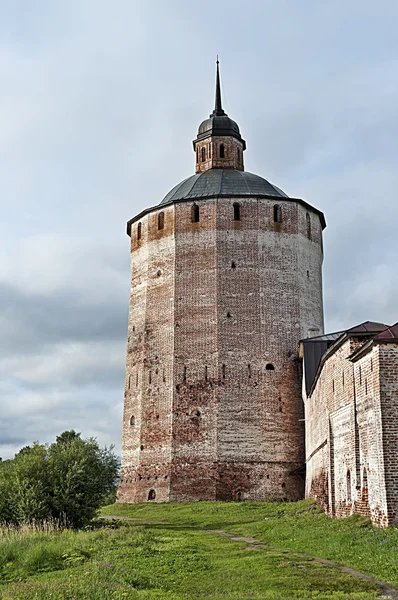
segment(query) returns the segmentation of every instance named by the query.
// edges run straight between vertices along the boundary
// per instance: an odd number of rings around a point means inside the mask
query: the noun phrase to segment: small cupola
[[[219,62],[217,58],[216,75],[215,108],[208,118],[200,124],[197,137],[193,142],[193,146],[196,154],[196,174],[214,168],[233,169],[244,171],[243,153],[246,148],[246,143],[241,136],[238,124],[228,116],[222,108],[221,88],[220,81]]]

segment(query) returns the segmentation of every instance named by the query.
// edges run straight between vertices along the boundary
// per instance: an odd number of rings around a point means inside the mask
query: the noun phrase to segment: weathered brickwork
[[[244,145],[241,141],[231,136],[226,136],[220,137],[212,136],[195,143],[196,159],[196,174],[211,168],[233,168],[242,171],[244,170],[244,159],[243,155]]]
[[[322,263],[322,229],[319,215],[295,201],[277,198],[282,214],[281,223],[274,223],[275,200],[255,197],[198,199],[199,222],[192,222],[192,202],[184,202],[154,209],[133,225],[131,233],[132,282],[127,350],[122,469],[118,499],[125,502],[215,499],[299,499],[303,494],[304,432],[297,343],[311,331],[323,333],[321,269]],[[240,221],[234,220],[233,203],[240,204]],[[164,229],[158,229],[160,212],[164,214]]]
[[[307,473],[306,478],[306,497],[315,497],[331,516],[344,517],[356,512],[370,517],[375,525],[386,526],[396,522],[398,510],[398,453],[397,449],[398,431],[397,411],[398,405],[398,345],[370,343],[368,338],[357,339],[353,336],[331,348],[323,363],[321,370],[309,397],[305,398],[306,450]],[[366,344],[370,347],[365,352],[359,351]]]
[[[398,344],[381,344],[377,346],[379,357],[379,362],[383,367],[380,373],[380,395],[382,418],[382,425],[383,433],[382,440],[384,457],[385,475],[385,484],[388,522],[398,526]]]

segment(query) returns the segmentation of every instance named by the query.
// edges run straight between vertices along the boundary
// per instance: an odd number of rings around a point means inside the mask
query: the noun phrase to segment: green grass
[[[363,541],[366,555],[380,545],[381,557],[375,563],[372,575],[385,580],[395,581],[393,577],[382,577],[379,572],[383,559],[396,566],[398,539],[396,530],[382,531],[373,530],[363,520],[329,521],[307,502],[283,505],[268,503],[202,503],[189,504],[114,505],[103,508],[103,513],[134,517],[148,523],[142,524],[131,522],[101,523],[98,528],[79,532],[50,530],[45,532],[27,528],[21,532],[0,530],[0,597],[4,600],[205,600],[276,600],[299,599],[336,600],[374,600],[381,595],[373,584],[349,576],[316,562],[302,551],[312,553],[311,544],[324,549],[330,544],[329,555],[337,552],[348,557]],[[263,548],[255,549],[242,542],[236,542],[198,527],[204,526],[256,537],[268,544]],[[352,544],[338,550],[339,534],[341,543],[351,537]],[[378,536],[386,536],[388,541],[378,544],[383,538]]]
[[[129,505],[117,504],[102,508],[102,514],[125,516],[157,522],[179,523],[224,530],[233,533],[257,538],[267,544],[281,548],[287,548],[334,561],[367,574],[398,588],[398,528],[376,529],[368,521],[356,515],[346,519],[330,519],[310,499],[294,503],[242,502],[221,503],[213,502]]]

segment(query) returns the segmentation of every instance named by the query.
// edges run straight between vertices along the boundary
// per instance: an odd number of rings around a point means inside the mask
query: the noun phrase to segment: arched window
[[[203,163],[206,159],[206,148],[204,147],[203,146],[201,150],[202,157],[202,161]]]
[[[266,369],[267,371],[271,371],[275,370],[275,368],[273,364],[269,363],[266,365]]]
[[[155,500],[156,498],[156,494],[155,490],[151,489],[148,494],[148,501]]]
[[[142,224],[140,223],[138,223],[137,230],[137,240],[140,240],[142,235]]]
[[[351,494],[351,474],[349,469],[347,472],[346,480],[347,490],[347,501],[350,502],[352,497]]]
[[[234,216],[234,220],[236,221],[240,221],[240,205],[239,203],[235,203],[233,204]]]
[[[163,211],[158,214],[158,230],[160,230],[164,229],[164,213]]]
[[[199,207],[197,204],[193,204],[191,210],[191,216],[192,222],[196,223],[199,222]]]
[[[306,219],[307,237],[310,241],[311,239],[311,219],[309,214],[307,211],[306,215]]]
[[[281,223],[282,221],[282,210],[280,206],[280,205],[275,204],[277,205],[274,205],[274,222],[277,223]]]
[[[220,158],[225,158],[225,149],[224,144],[220,144],[219,148],[219,152]]]
[[[233,260],[231,263],[231,268],[234,269],[236,268],[236,264]]]
[[[130,424],[130,426],[134,427],[135,425],[135,418],[133,414],[130,418],[129,422]]]

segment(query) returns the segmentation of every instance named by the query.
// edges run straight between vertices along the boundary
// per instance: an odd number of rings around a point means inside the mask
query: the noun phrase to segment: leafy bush
[[[56,438],[56,442],[50,445],[45,445],[35,442],[32,446],[23,448],[12,460],[0,462],[0,523],[17,525],[24,523],[42,522],[48,520],[54,520],[62,526],[77,528],[83,526],[91,520],[100,506],[108,499],[114,490],[118,469],[118,460],[113,452],[113,448],[101,448],[93,437],[84,441],[75,431],[67,431]]]

